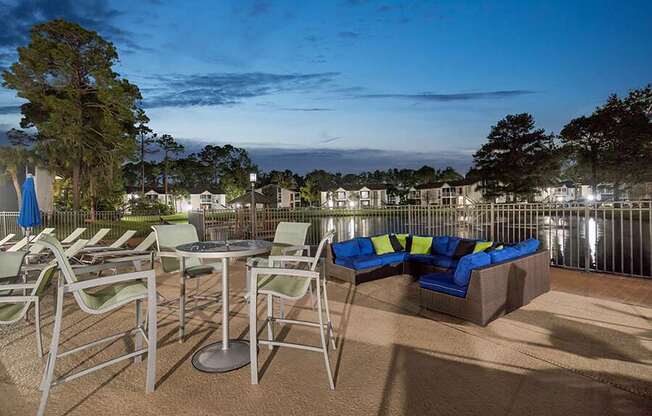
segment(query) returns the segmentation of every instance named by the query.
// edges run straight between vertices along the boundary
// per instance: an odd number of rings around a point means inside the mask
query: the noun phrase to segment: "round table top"
[[[272,242],[261,240],[223,240],[221,241],[208,241],[183,244],[176,247],[176,252],[186,257],[211,258],[227,258],[246,257],[258,255],[266,253],[270,251],[272,247]]]

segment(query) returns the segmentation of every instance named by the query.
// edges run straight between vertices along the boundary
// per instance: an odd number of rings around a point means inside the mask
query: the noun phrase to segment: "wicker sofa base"
[[[420,305],[425,308],[461,318],[483,326],[495,319],[527,304],[536,297],[550,290],[550,259],[548,250],[540,250],[535,253],[519,258],[473,270],[465,299],[423,288],[419,288]],[[416,278],[428,273],[444,270],[437,267],[425,264],[407,262],[388,265],[362,270],[354,270],[334,263],[331,249],[327,246],[325,268],[326,275],[355,285],[370,281],[401,274],[409,274]]]
[[[359,271],[341,266],[332,262],[326,261],[326,275],[332,277],[357,285],[363,283],[379,279],[397,275],[404,274],[404,264],[402,263],[387,265]]]
[[[550,290],[550,258],[547,250],[542,250],[527,256],[474,270],[472,274],[465,299],[422,288],[419,288],[420,298],[420,305],[425,308],[461,318],[483,326],[499,317],[530,303],[536,297]]]

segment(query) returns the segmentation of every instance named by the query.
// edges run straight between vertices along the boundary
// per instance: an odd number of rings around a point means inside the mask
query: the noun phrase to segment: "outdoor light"
[[[256,211],[255,190],[255,186],[257,178],[256,172],[251,172],[249,176],[251,185],[251,203],[250,207],[251,211],[251,231],[252,239],[256,240]]]

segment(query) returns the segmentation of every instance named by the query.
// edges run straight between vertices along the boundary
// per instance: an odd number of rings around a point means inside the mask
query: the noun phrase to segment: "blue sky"
[[[620,94],[652,82],[652,2],[648,1],[354,1],[142,1],[0,1],[0,20],[7,23],[0,31],[0,67],[13,61],[15,47],[26,43],[31,24],[59,16],[74,21],[99,32],[118,46],[121,60],[117,71],[141,87],[152,128],[159,132],[172,134],[193,151],[206,144],[230,143],[247,148],[255,161],[264,169],[288,168],[301,172],[317,168],[348,172],[395,167],[418,167],[425,163],[439,167],[451,165],[465,172],[475,151],[484,141],[491,126],[508,113],[531,112],[540,126],[557,133],[569,119],[590,112],[613,92]],[[13,126],[19,121],[13,92],[0,89],[0,129]]]

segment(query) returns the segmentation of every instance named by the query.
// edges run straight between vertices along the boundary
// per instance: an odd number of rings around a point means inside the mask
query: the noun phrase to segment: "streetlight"
[[[254,172],[250,172],[249,178],[251,185],[251,224],[252,230],[251,228],[252,239],[256,240],[256,214],[255,191],[255,186],[257,179],[257,174]]]

